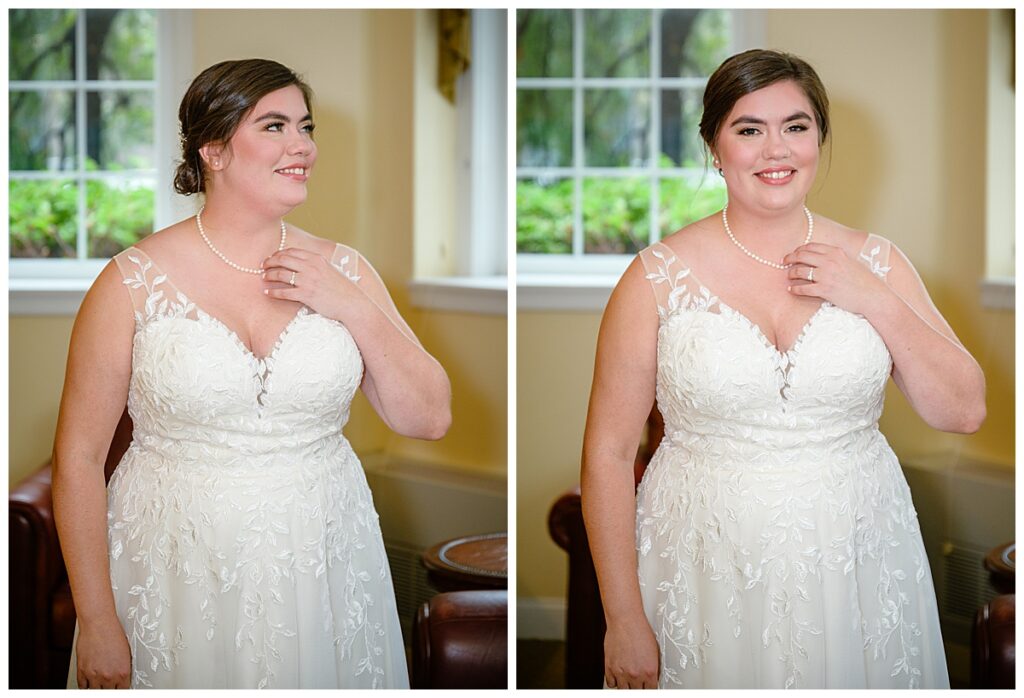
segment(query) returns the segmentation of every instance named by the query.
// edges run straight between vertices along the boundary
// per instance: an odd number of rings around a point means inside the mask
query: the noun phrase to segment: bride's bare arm
[[[972,433],[979,429],[986,416],[985,395],[985,377],[980,367],[933,304],[919,276],[907,258],[896,246],[892,245],[888,283],[898,298],[888,304],[883,304],[867,317],[885,339],[893,359],[893,379],[918,414],[933,428],[951,432]]]
[[[322,256],[306,250],[287,248],[270,256],[264,263],[268,296],[301,302],[320,314],[344,322],[359,347],[365,366],[362,388],[375,410],[393,431],[405,436],[424,439],[440,439],[450,427],[450,385],[444,369],[423,347],[399,313],[380,277],[369,263],[360,255],[358,265],[359,281],[352,281],[340,273]],[[286,284],[292,270],[296,270],[301,280],[294,288]]]
[[[822,297],[847,310],[863,315],[881,336],[893,360],[893,379],[918,414],[932,427],[943,431],[972,433],[978,430],[985,417],[985,379],[980,367],[933,304],[921,280],[910,262],[896,246],[892,244],[889,259],[889,270],[884,281],[873,275],[863,263],[846,255],[837,247],[811,242],[787,256],[783,262],[795,262],[789,271],[792,294]],[[815,284],[805,283],[808,264],[815,268]]]
[[[104,466],[111,439],[125,406],[131,369],[133,314],[129,294],[122,288],[120,275],[113,260],[101,273],[83,301],[73,328],[53,452],[53,483],[54,515],[79,622],[78,657],[78,680],[81,687],[129,687],[131,668],[128,644],[116,614],[110,580],[107,538],[107,507]]]
[[[366,370],[362,387],[371,404],[388,426],[398,433],[416,438],[439,439],[445,435],[451,423],[451,389],[447,375],[440,363],[427,352],[399,312],[375,269],[360,255],[360,287],[376,308],[365,307],[360,326],[365,329],[363,343],[371,349],[363,354]]]
[[[608,302],[601,324],[583,448],[581,479],[583,513],[600,588],[608,629],[605,641],[605,673],[607,685],[622,688],[658,687],[658,647],[643,611],[638,580],[635,541],[636,512],[633,465],[643,427],[654,403],[658,319],[652,292],[638,257],[627,269]]]

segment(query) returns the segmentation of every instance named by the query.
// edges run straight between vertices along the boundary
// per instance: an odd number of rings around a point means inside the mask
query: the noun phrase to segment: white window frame
[[[516,254],[518,309],[567,310],[598,310],[603,308],[614,285],[634,255],[583,254],[582,186],[575,186],[573,254]],[[516,168],[516,180],[541,176],[581,179],[585,177],[648,177],[652,180],[675,176],[706,176],[703,169],[658,167],[658,138],[651,137],[649,165],[642,168],[596,168],[583,166],[583,90],[587,88],[647,88],[651,90],[652,134],[660,133],[660,93],[662,89],[704,87],[707,78],[662,78],[656,59],[650,61],[650,75],[642,78],[584,78],[583,10],[573,10],[573,76],[566,78],[516,78],[516,88],[572,88],[575,102],[573,110],[574,161],[572,167],[550,168]],[[732,11],[732,34],[729,55],[763,43],[765,18],[762,10]],[[660,55],[660,9],[653,9],[649,54],[653,57]],[[652,187],[649,217],[652,235],[658,236],[658,187]]]
[[[1013,205],[1015,198],[1015,175],[1012,154],[1016,146],[1013,108],[1015,93],[1012,74],[1013,46],[1013,11],[1005,9],[988,9],[988,64],[986,150],[986,229],[985,233],[986,255],[985,274],[979,283],[981,303],[986,309],[1015,310],[1015,264],[1016,258]]]
[[[456,92],[457,143],[455,151],[457,200],[455,243],[456,276],[417,278],[408,284],[413,305],[432,309],[502,315],[507,313],[508,184],[508,156],[506,144],[508,91],[506,85],[508,70],[509,12],[502,9],[471,9],[471,67],[459,79]]]
[[[77,90],[138,88],[155,86],[154,120],[156,157],[154,227],[158,230],[193,212],[194,202],[173,192],[172,179],[179,153],[177,107],[192,75],[192,19],[190,10],[156,10],[157,35],[155,60],[156,76],[154,81],[131,81],[89,82],[86,86],[77,80],[68,82],[67,88]],[[9,314],[14,315],[75,315],[86,292],[108,261],[104,259],[61,260],[9,259]],[[79,171],[65,173],[81,180],[90,176],[82,176],[84,141],[79,137],[78,149]],[[78,66],[84,67],[84,36],[78,35],[76,44]],[[78,121],[83,119],[84,101],[78,99]],[[63,174],[47,172],[38,176],[49,178]],[[76,31],[82,32],[85,26],[79,20]],[[132,173],[117,172],[116,178],[121,178]],[[80,123],[75,127],[81,130],[85,126]]]

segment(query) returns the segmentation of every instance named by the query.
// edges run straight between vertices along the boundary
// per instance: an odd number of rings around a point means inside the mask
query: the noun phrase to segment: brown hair
[[[245,59],[221,62],[207,68],[194,79],[183,98],[179,108],[179,123],[181,138],[182,160],[175,171],[174,188],[179,194],[188,195],[206,191],[200,148],[209,143],[227,143],[241,122],[263,96],[293,84],[301,89],[307,108],[312,112],[312,90],[293,70],[275,61],[263,59]]]
[[[791,54],[765,49],[753,49],[735,55],[725,60],[708,79],[703,98],[703,113],[700,125],[700,134],[709,149],[713,148],[723,122],[735,104],[741,97],[780,81],[792,80],[801,88],[811,104],[819,131],[819,145],[824,143],[829,133],[829,103],[826,91],[818,75],[806,61]]]

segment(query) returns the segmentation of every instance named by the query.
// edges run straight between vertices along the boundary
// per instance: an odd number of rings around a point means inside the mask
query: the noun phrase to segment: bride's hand
[[[319,314],[332,319],[340,320],[340,309],[344,307],[347,299],[355,298],[354,294],[362,295],[353,282],[321,255],[299,248],[291,247],[278,251],[263,261],[264,292],[270,297],[300,302]]]
[[[131,688],[131,651],[124,631],[118,620],[115,618],[99,625],[79,624],[79,633],[76,646],[77,664],[77,681],[79,688]]]
[[[630,627],[616,626],[609,627],[606,633],[604,644],[605,658],[605,683],[610,688],[658,688],[660,655],[657,641],[646,618],[642,618]]]
[[[786,273],[791,284],[789,290],[792,295],[818,297],[850,312],[863,315],[878,303],[881,296],[888,291],[887,285],[864,264],[856,259],[850,258],[842,248],[822,243],[812,242],[797,248],[783,258],[783,264],[791,264]]]

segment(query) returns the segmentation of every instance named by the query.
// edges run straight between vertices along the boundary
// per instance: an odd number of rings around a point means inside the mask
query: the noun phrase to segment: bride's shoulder
[[[357,250],[346,244],[320,237],[290,224],[287,232],[296,246],[318,254],[330,260],[340,251],[358,254]]]
[[[849,256],[856,258],[863,252],[870,239],[888,242],[882,236],[845,225],[815,213],[815,238],[819,241],[839,247]]]
[[[721,230],[715,226],[721,214],[716,213],[693,222],[665,237],[647,249],[650,250],[660,245],[683,258],[688,259],[700,254],[703,249],[707,244],[715,239],[716,235],[721,235]]]

